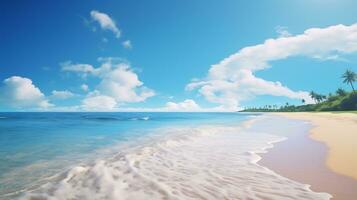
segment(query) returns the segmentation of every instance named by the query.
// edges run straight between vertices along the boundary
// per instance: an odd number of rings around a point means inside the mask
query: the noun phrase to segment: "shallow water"
[[[272,143],[283,140],[282,136],[249,127],[259,126],[259,121],[264,121],[264,116],[260,116],[235,113],[76,113],[58,113],[56,114],[36,114],[19,119],[28,123],[7,123],[1,122],[2,127],[7,127],[8,133],[28,137],[27,139],[19,138],[23,143],[14,147],[8,144],[9,149],[2,147],[1,153],[9,156],[5,158],[6,164],[0,164],[6,172],[1,174],[0,179],[2,194],[4,199],[19,197],[23,199],[328,199],[330,195],[311,191],[308,186],[285,178],[255,163],[261,158],[255,153],[261,153],[272,147]],[[289,127],[288,123],[281,124],[278,118],[272,121],[271,126],[286,126],[287,131]],[[256,123],[246,123],[247,119],[254,119]],[[27,146],[27,151],[23,151],[23,146]],[[8,115],[1,114],[6,120]],[[2,186],[9,184],[13,187]],[[13,145],[18,144],[13,140]]]

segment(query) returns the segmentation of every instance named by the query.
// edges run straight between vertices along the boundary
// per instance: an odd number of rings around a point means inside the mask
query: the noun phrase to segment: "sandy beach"
[[[334,196],[334,199],[350,199],[357,196],[357,158],[355,148],[357,145],[357,115],[350,113],[278,113],[277,115],[284,116],[293,119],[303,120],[312,125],[311,129],[302,134],[287,134],[288,140],[277,144],[267,153],[259,163],[285,176],[298,181],[310,184],[313,190],[328,192]],[[283,159],[286,161],[283,163],[277,161]]]

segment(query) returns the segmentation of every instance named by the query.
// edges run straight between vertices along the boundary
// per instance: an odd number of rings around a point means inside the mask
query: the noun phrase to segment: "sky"
[[[341,75],[347,68],[357,72],[357,0],[272,0],[268,1],[254,0],[250,1],[228,0],[217,1],[195,0],[157,0],[149,1],[125,0],[47,1],[43,0],[31,1],[12,0],[0,2],[0,111],[235,111],[246,107],[270,105],[301,104],[301,100],[305,99],[307,103],[313,103],[308,94],[312,90],[318,93],[327,94],[341,88],[351,91],[350,86],[342,83]]]

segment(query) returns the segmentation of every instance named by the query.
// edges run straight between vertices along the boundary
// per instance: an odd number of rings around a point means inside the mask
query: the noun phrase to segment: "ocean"
[[[0,199],[42,199],[153,199],[330,199],[330,195],[326,193],[318,193],[310,190],[308,185],[288,179],[258,164],[260,157],[258,153],[263,153],[275,143],[284,140],[283,136],[274,133],[274,127],[288,131],[291,126],[304,128],[304,124],[291,120],[254,113],[65,113],[28,112],[24,113],[0,113]]]

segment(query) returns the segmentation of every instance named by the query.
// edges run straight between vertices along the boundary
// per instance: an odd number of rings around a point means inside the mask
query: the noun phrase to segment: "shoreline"
[[[81,197],[85,199],[89,197],[98,197],[97,200],[106,195],[110,195],[108,199],[232,199],[240,198],[249,199],[282,199],[286,198],[293,199],[297,197],[304,199],[316,199],[326,200],[332,195],[313,191],[306,184],[289,179],[257,163],[261,158],[260,153],[265,153],[283,138],[267,132],[261,131],[257,132],[248,130],[254,129],[265,128],[266,120],[258,120],[261,125],[255,126],[249,126],[257,118],[252,118],[230,127],[228,124],[209,126],[188,127],[179,129],[168,130],[168,137],[137,148],[119,153],[108,159],[100,159],[91,164],[77,166],[66,172],[60,180],[42,187],[35,191],[24,194],[23,199],[41,198],[45,199],[52,198],[66,198]],[[274,117],[269,124],[280,130],[289,130],[289,120],[285,119],[288,123],[281,126],[281,117]]]
[[[357,196],[357,178],[355,178],[355,172],[357,172],[357,168],[352,164],[357,160],[357,156],[351,157],[353,150],[352,146],[357,140],[357,134],[351,137],[352,130],[357,130],[357,115],[353,114],[311,113],[278,113],[277,115],[287,118],[301,121],[305,121],[309,125],[309,129],[301,131],[297,133],[293,131],[283,134],[289,139],[274,144],[274,148],[270,149],[267,153],[261,155],[262,159],[258,163],[288,178],[311,185],[311,189],[318,192],[327,192],[333,195],[333,199],[351,199],[351,197]],[[345,156],[346,149],[351,149]],[[347,163],[351,164],[346,166]],[[351,128],[356,127],[356,129]]]

